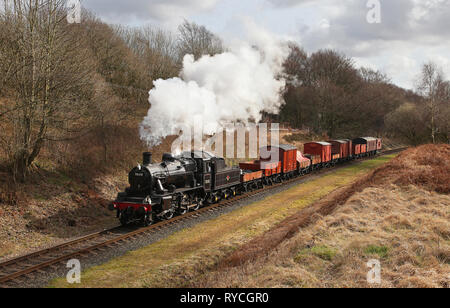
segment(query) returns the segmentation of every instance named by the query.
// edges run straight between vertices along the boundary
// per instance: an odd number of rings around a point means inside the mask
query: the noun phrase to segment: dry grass
[[[16,184],[13,192],[0,189],[0,213],[0,260],[4,257],[10,257],[30,251],[56,244],[71,238],[107,227],[115,226],[117,223],[112,214],[106,208],[109,202],[108,198],[117,193],[116,189],[120,184],[120,179],[110,176],[106,176],[94,180],[88,184],[80,182],[61,174],[45,174],[26,184]],[[8,200],[2,196],[13,195]]]
[[[450,282],[449,256],[450,252],[450,199],[448,195],[449,187],[449,170],[450,147],[446,145],[436,146],[425,146],[409,150],[348,188],[336,192],[313,206],[287,219],[274,228],[243,246],[221,262],[215,270],[195,282],[193,286],[214,287],[367,287],[366,279],[367,269],[365,265],[370,258],[383,259],[383,287],[448,287]]]
[[[382,264],[382,287],[448,287],[450,283],[450,246],[448,230],[450,230],[449,220],[450,197],[418,189],[414,187],[402,188],[393,185],[381,188],[368,188],[350,198],[347,203],[330,216],[320,218],[316,223],[304,228],[294,236],[284,241],[266,255],[236,267],[220,268],[209,273],[194,283],[195,287],[367,287],[366,277],[368,270],[366,263],[371,259],[380,259]]]
[[[128,254],[101,266],[92,268],[84,272],[81,287],[107,286],[120,287],[190,287],[193,282],[202,280],[202,276],[215,269],[221,261],[241,246],[271,229],[276,224],[293,215],[301,209],[313,204],[338,188],[348,185],[372,169],[388,161],[391,157],[384,157],[373,161],[368,161],[339,170],[332,174],[319,177],[308,182],[297,186],[283,193],[273,196],[220,217],[175,234],[146,248]],[[66,287],[66,281],[62,279],[54,282],[51,286]]]
[[[370,259],[379,259],[382,264],[382,287],[449,287],[450,283],[450,231],[450,197],[440,192],[447,190],[448,146],[428,146],[409,150],[380,167],[389,157],[381,158],[343,169],[334,174],[323,177],[216,219],[175,234],[166,239],[101,266],[90,269],[83,273],[82,287],[107,286],[126,287],[373,287],[367,284],[366,276],[368,271],[366,264]],[[430,153],[431,160],[429,166],[419,162],[423,152]],[[56,280],[51,286],[67,286],[64,280]],[[378,169],[361,178],[363,174],[374,168]]]

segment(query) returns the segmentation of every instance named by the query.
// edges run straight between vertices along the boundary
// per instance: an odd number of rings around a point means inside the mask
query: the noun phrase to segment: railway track
[[[188,213],[184,215],[175,217],[170,220],[159,222],[148,227],[137,229],[131,229],[124,227],[117,227],[87,235],[71,241],[39,251],[0,263],[0,288],[10,287],[22,283],[28,277],[32,277],[36,274],[44,274],[46,269],[53,268],[70,260],[76,258],[84,257],[92,254],[96,254],[106,249],[111,249],[125,241],[128,241],[154,233],[166,227],[174,225],[180,222],[198,217],[207,212],[215,212],[227,207],[231,207],[238,202],[243,200],[248,199],[275,189],[282,186],[289,185],[311,176],[326,172],[327,168],[325,170],[270,186],[227,200],[202,208],[197,211]],[[381,152],[380,156],[394,154],[405,150],[405,148]]]

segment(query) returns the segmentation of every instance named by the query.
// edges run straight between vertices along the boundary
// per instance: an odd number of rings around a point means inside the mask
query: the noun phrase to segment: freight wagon
[[[361,152],[364,156],[372,156],[376,154],[378,149],[378,141],[376,138],[370,137],[361,137],[363,138],[358,138],[353,140],[353,143],[362,145]]]
[[[281,170],[283,177],[287,178],[291,178],[297,170],[297,151],[298,151],[296,147],[291,145],[282,144],[278,146],[270,146],[266,148],[261,148],[260,150],[261,156],[267,156],[265,157],[261,157],[261,161],[272,161],[278,154],[278,159],[281,163]]]
[[[335,155],[339,155],[338,163],[339,162],[347,159],[350,155],[349,147],[348,146],[348,142],[344,140],[333,140],[328,142],[333,145],[332,146],[332,155],[334,156],[333,161],[337,158],[336,157]]]
[[[312,164],[312,162],[309,158],[305,156],[299,151],[297,151],[297,155],[298,173],[300,175],[304,175],[310,173]]]
[[[332,144],[325,142],[312,142],[304,144],[304,154],[310,157],[312,161],[314,169],[331,166],[332,158]]]

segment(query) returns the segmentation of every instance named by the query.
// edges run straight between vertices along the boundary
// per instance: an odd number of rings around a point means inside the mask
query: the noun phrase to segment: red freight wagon
[[[242,175],[241,174],[241,179],[242,183],[244,183],[260,179],[263,177],[263,172],[261,171],[244,171]]]
[[[257,171],[261,170],[266,177],[273,176],[271,175],[281,174],[281,162],[262,162],[258,160],[252,162],[240,163],[240,169],[245,170],[253,171]]]
[[[322,164],[323,163],[327,163],[331,161],[332,159],[332,146],[330,143],[324,142],[313,142],[309,143],[304,144],[304,153],[308,155],[314,156],[316,155],[321,157]]]
[[[346,158],[350,155],[349,154],[348,142],[347,142],[343,140],[334,140],[328,142],[332,144],[332,154],[334,155],[338,154],[340,157],[341,158]]]
[[[297,170],[297,148],[291,145],[282,144],[277,147],[273,146],[268,146],[270,147],[260,149],[261,157],[261,161],[270,160],[274,158],[274,154],[278,151],[279,157],[280,162],[281,160],[282,168],[282,173],[286,174],[293,172]],[[271,157],[265,158],[262,153],[265,153],[271,155]]]

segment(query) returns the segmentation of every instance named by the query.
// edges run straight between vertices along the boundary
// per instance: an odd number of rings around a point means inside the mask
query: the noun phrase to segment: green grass
[[[311,248],[301,250],[295,258],[294,260],[297,262],[301,261],[304,257],[306,255],[311,254],[316,256],[323,260],[328,261],[332,261],[334,258],[338,253],[336,249],[323,245],[319,246],[315,246]]]
[[[368,255],[376,255],[383,259],[387,258],[389,253],[389,249],[387,246],[383,246],[369,245],[369,246],[365,248],[364,252]]]

